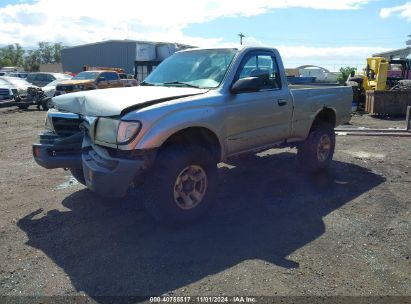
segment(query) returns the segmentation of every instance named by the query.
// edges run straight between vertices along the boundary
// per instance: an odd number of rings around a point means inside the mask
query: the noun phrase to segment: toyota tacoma
[[[39,165],[49,169],[58,168],[68,168],[74,177],[93,191],[103,196],[118,197],[124,196],[131,187],[143,187],[141,199],[149,213],[162,223],[184,223],[193,221],[206,212],[214,201],[213,197],[217,184],[217,164],[230,158],[275,147],[296,147],[298,160],[310,171],[326,170],[332,159],[335,146],[334,127],[349,121],[352,101],[352,91],[350,87],[304,85],[292,86],[287,84],[285,70],[279,53],[276,49],[260,47],[232,48],[192,49],[178,52],[163,61],[138,87],[85,91],[54,97],[55,108],[48,111],[45,125],[46,131],[40,135],[39,143],[33,145],[34,159]]]

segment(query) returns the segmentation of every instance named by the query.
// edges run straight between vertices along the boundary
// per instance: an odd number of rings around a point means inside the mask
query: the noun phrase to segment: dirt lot
[[[69,174],[62,170],[46,170],[36,165],[31,156],[31,145],[42,128],[45,113],[40,111],[21,111],[14,109],[0,109],[0,176],[0,295],[84,295],[100,302],[98,295],[158,295],[162,294],[185,295],[324,295],[411,295],[410,233],[411,229],[411,138],[338,136],[335,156],[331,171],[326,175],[309,176],[299,170],[293,149],[272,150],[234,162],[220,169],[221,180],[216,205],[210,216],[193,227],[177,230],[159,227],[145,212],[139,202],[139,192],[133,193],[125,199],[110,200],[97,197],[71,179]],[[403,127],[403,121],[382,120],[364,116],[355,116],[351,124],[375,127]]]

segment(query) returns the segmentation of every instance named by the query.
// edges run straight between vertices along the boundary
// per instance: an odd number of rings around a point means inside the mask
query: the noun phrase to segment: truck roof
[[[192,48],[178,51],[179,53],[186,52],[194,51],[199,50],[214,50],[228,49],[232,49],[240,51],[250,50],[255,49],[262,50],[260,49],[267,50],[276,50],[276,48],[268,46],[260,46],[242,45],[232,45],[234,46],[218,47],[210,47]]]
[[[81,71],[84,72],[99,72],[97,73],[106,72],[114,72],[118,74],[119,74],[119,72],[111,70],[106,70],[100,69],[102,70],[98,69],[100,70],[93,70]]]

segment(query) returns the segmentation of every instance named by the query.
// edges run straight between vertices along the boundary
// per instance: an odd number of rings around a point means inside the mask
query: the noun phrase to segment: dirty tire
[[[69,169],[73,177],[80,183],[84,185],[86,185],[85,179],[84,177],[83,170],[81,169],[77,169],[71,168],[73,169]]]
[[[214,200],[214,195],[217,184],[217,165],[210,152],[201,147],[195,146],[186,147],[178,146],[172,146],[164,149],[158,156],[156,162],[146,180],[144,184],[144,202],[146,209],[160,224],[178,226],[191,223],[205,214],[210,208]],[[186,190],[190,193],[188,199],[190,203],[186,204]],[[198,193],[202,193],[202,199],[196,200]],[[185,198],[178,196],[183,191]],[[183,181],[189,175],[195,178],[193,179],[189,178]],[[196,183],[194,179],[201,179]]]
[[[43,110],[46,111],[53,107],[54,106],[52,102],[52,99],[50,98],[45,98],[41,100],[41,105]]]
[[[335,148],[335,137],[334,128],[332,124],[324,122],[319,122],[314,125],[311,130],[306,140],[302,144],[297,147],[298,151],[297,156],[301,166],[305,169],[310,172],[319,172],[325,170],[329,167],[331,160],[332,160]]]

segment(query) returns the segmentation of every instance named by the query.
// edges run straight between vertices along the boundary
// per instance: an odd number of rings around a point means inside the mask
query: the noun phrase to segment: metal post
[[[406,118],[406,130],[408,133],[411,129],[411,106],[409,106],[407,107]]]
[[[244,44],[243,43],[243,38],[247,37],[242,33],[241,33],[237,35],[240,37],[240,45]]]

